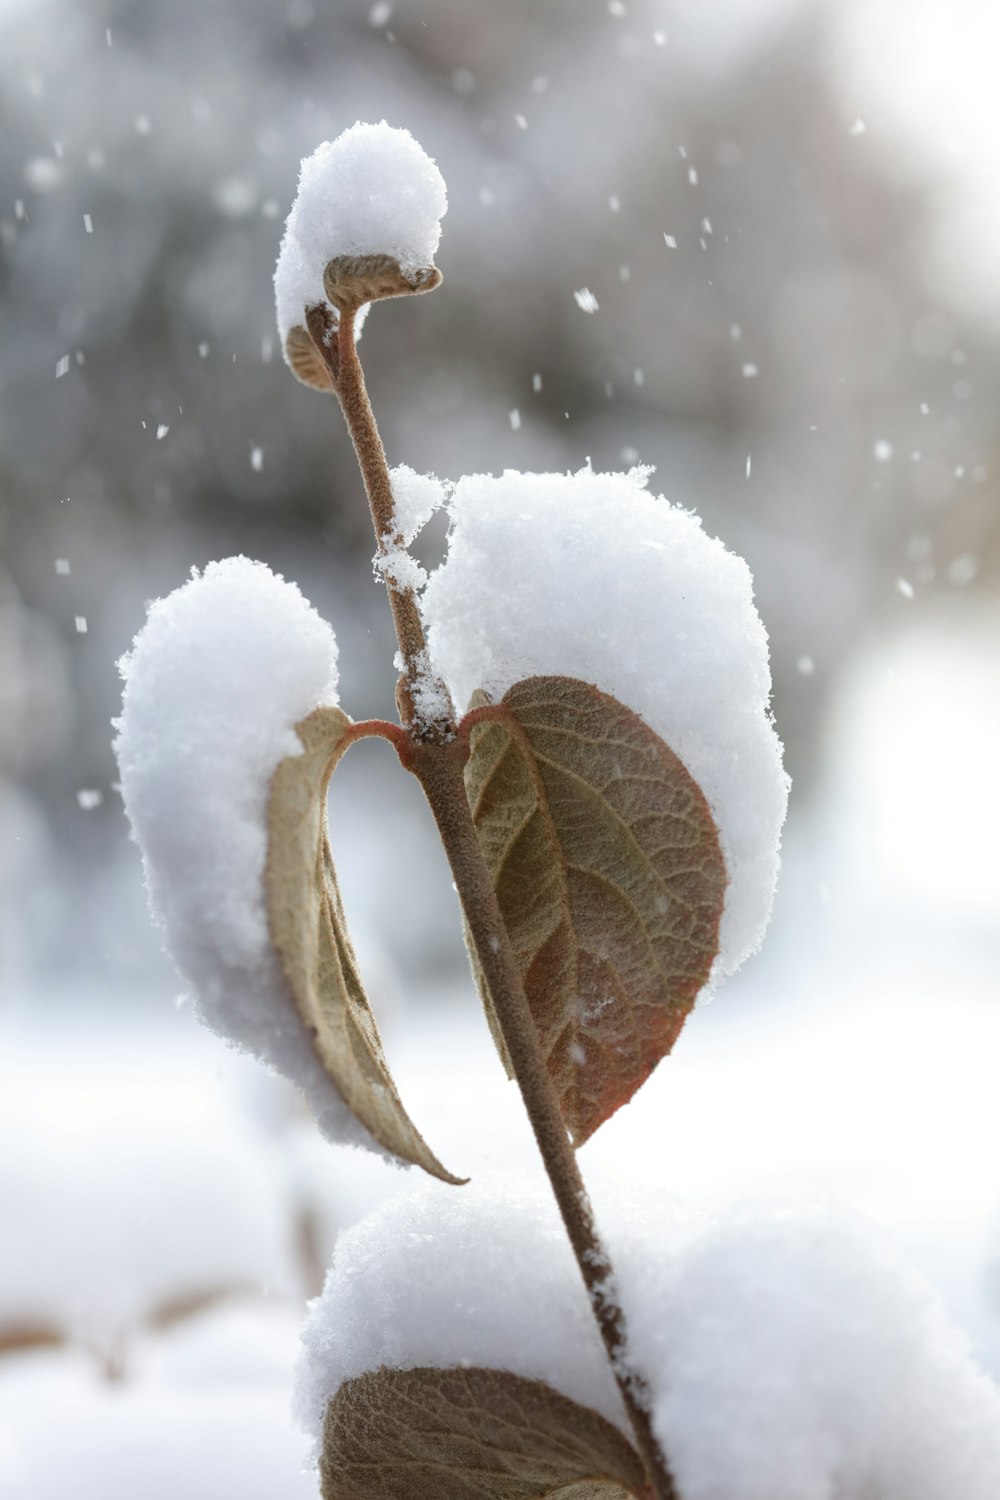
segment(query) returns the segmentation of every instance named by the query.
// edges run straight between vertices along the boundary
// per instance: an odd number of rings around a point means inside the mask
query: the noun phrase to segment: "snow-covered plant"
[[[458,892],[473,969],[502,1061],[521,1092],[593,1317],[574,1354],[540,1363],[503,1354],[485,1365],[456,1312],[446,1358],[426,1347],[330,1357],[330,1325],[318,1314],[304,1400],[321,1434],[321,1474],[326,1500],[492,1496],[672,1497],[681,1493],[670,1444],[688,1475],[683,1394],[665,1423],[648,1353],[660,1335],[632,1317],[578,1168],[576,1149],[637,1091],[673,1046],[693,1006],[758,947],[770,912],[788,785],[769,709],[768,649],[746,564],[704,533],[696,517],[647,492],[648,472],[473,475],[448,484],[387,463],[357,355],[359,324],[373,302],[431,291],[446,195],[440,172],[408,133],[383,124],[355,126],[305,160],[274,276],[278,319],[286,359],[299,379],[337,398],[353,442],[375,525],[376,560],[398,634],[398,722],[353,722],[337,700],[337,651],[332,632],[293,586],[245,557],[214,564],[153,608],[122,669],[126,684],[117,745],[125,803],[144,857],[152,904],[204,1022],[301,1084],[327,1137],[369,1146],[461,1189],[412,1124],[390,1075],[345,921],[326,823],[327,784],[350,745],[372,734],[389,740],[428,798]],[[430,514],[443,506],[451,518],[446,560],[429,578],[408,549]],[[456,1200],[453,1238],[473,1259],[490,1254],[479,1197],[470,1230]],[[344,1306],[367,1280],[347,1267],[327,1287],[339,1314],[333,1337],[350,1341]],[[891,1500],[876,1467],[862,1468],[853,1500]],[[518,1307],[499,1311],[499,1323],[522,1331],[534,1301],[525,1286]],[[561,1296],[540,1256],[540,1294],[558,1325]],[[384,1285],[402,1300],[448,1294],[397,1278]],[[763,1456],[750,1495],[779,1496]],[[387,1230],[376,1225],[353,1267],[374,1256]],[[500,1192],[493,1222],[522,1211]],[[457,1261],[442,1218],[440,1265]],[[521,1254],[510,1262],[530,1282],[533,1260]],[[835,1492],[803,1485],[798,1500]],[[494,1239],[503,1257],[517,1229]],[[593,1346],[607,1357],[595,1376]],[[559,1372],[578,1363],[577,1384]]]

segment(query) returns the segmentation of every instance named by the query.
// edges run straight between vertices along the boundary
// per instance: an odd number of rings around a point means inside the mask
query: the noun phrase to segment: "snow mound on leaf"
[[[332,1140],[375,1147],[323,1070],[271,948],[265,906],[266,809],[271,776],[281,759],[302,753],[294,726],[317,706],[337,703],[337,649],[333,632],[296,588],[262,564],[238,557],[212,564],[165,599],[154,602],[130,653],[118,664],[126,685],[115,744],[126,811],[142,852],[150,903],[172,957],[190,986],[197,1014],[210,1028],[288,1077],[305,1091],[323,1133]]]
[[[727,977],[760,945],[769,917],[779,865],[779,845],[789,786],[769,708],[771,683],[766,632],[754,605],[751,573],[745,562],[703,531],[698,517],[647,491],[648,467],[624,473],[595,473],[588,467],[575,474],[468,475],[455,483],[447,502],[451,520],[447,558],[432,575],[422,598],[430,656],[462,709],[478,687],[497,699],[516,681],[534,675],[564,674],[594,684],[638,713],[680,758],[707,798],[717,826],[729,878],[714,979]]]
[[[630,1331],[627,1361],[650,1391],[654,1429],[685,1500],[994,1500],[1000,1492],[1000,1393],[978,1370],[927,1286],[867,1227],[823,1213],[741,1209],[717,1220],[692,1216],[673,1204],[630,1198],[617,1190],[602,1197],[603,1223]],[[546,1196],[511,1178],[482,1179],[458,1192],[423,1183],[396,1197],[341,1237],[323,1294],[312,1306],[298,1378],[297,1412],[318,1443],[327,1404],[342,1382],[379,1367],[482,1365],[544,1381],[629,1430],[556,1209]]]

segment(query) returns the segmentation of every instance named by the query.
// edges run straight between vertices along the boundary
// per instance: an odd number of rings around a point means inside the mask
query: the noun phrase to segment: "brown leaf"
[[[534,677],[514,685],[484,721],[473,724],[466,782],[471,808],[568,1129],[579,1146],[637,1090],[674,1043],[714,961],[727,877],[715,826],[704,796],[679,759],[637,714],[591,685],[565,677]],[[498,1028],[479,976],[495,1037]],[[477,693],[472,709],[490,701]]]
[[[68,1342],[66,1334],[54,1325],[43,1323],[32,1323],[27,1320],[23,1322],[16,1321],[6,1324],[0,1323],[0,1356],[41,1348],[59,1347]]]
[[[321,391],[328,392],[333,389],[330,373],[305,327],[296,325],[289,330],[286,341],[286,353],[293,372],[301,382]]]
[[[580,1405],[542,1383],[499,1370],[473,1368],[404,1370],[383,1368],[342,1384],[327,1408],[320,1468],[323,1500],[543,1500],[621,1500],[648,1495],[641,1461],[624,1436],[599,1413]]]
[[[377,253],[357,256],[345,255],[334,257],[324,269],[324,289],[331,303],[341,309],[357,308],[372,301],[427,292],[439,286],[442,279],[440,271],[432,265],[404,273],[397,259],[387,254]]]
[[[385,1149],[447,1182],[460,1183],[439,1164],[405,1112],[388,1069],[378,1031],[360,976],[347,929],[327,836],[326,799],[330,777],[346,746],[351,720],[337,707],[320,707],[295,726],[304,752],[281,761],[272,778],[268,808],[268,850],[264,880],[271,937],[298,1009],[312,1037],[321,1062],[353,1114]]]

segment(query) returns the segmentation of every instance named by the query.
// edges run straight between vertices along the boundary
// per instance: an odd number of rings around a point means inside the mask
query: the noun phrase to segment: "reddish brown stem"
[[[367,492],[379,555],[386,556],[390,545],[402,545],[395,523],[395,512],[387,460],[367,392],[354,338],[354,310],[341,312],[338,330],[335,387],[353,442]],[[405,728],[429,739],[446,740],[454,731],[454,711],[445,684],[430,675],[422,622],[414,591],[385,577],[386,585],[404,670],[397,688],[397,702]],[[420,711],[419,704],[423,694],[448,707],[429,721]]]
[[[650,1485],[649,1500],[677,1500],[675,1486],[652,1431],[648,1401],[641,1383],[625,1371],[626,1328],[610,1261],[597,1230],[594,1215],[562,1115],[491,878],[482,853],[465,790],[464,769],[469,753],[469,733],[474,723],[490,715],[490,706],[474,711],[457,727],[450,698],[444,694],[450,712],[432,723],[421,722],[414,693],[428,669],[425,638],[414,591],[385,580],[405,670],[396,693],[405,730],[388,733],[383,720],[355,726],[358,736],[371,732],[392,739],[403,763],[419,780],[436,821],[458,892],[473,948],[490,995],[504,1044],[629,1418]],[[349,428],[368,496],[378,547],[384,555],[387,537],[397,543],[390,478],[385,455],[368,397],[354,339],[354,313],[341,311],[335,360],[314,334],[314,342],[327,365]]]
[[[402,759],[410,742],[405,730],[390,721],[373,719],[352,723],[345,733],[343,739],[348,744],[365,737],[381,737],[393,744]]]
[[[675,1500],[675,1487],[652,1431],[647,1398],[641,1383],[625,1372],[626,1328],[609,1257],[599,1236],[590,1200],[562,1116],[557,1092],[552,1081],[468,803],[463,774],[469,751],[467,740],[456,739],[440,746],[412,741],[402,759],[421,784],[435,818],[463,908],[471,942],[491,998],[499,1029],[618,1385],[651,1486],[651,1500]]]

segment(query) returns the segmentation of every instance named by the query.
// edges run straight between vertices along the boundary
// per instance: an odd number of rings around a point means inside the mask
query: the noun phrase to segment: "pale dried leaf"
[[[386,1150],[447,1182],[460,1183],[440,1165],[408,1117],[399,1098],[385,1060],[379,1034],[361,979],[348,933],[328,841],[326,803],[329,779],[346,746],[351,721],[338,707],[318,707],[296,727],[304,752],[281,761],[272,778],[268,809],[268,848],[265,883],[271,937],[293,996],[326,1071],[351,1110]]]
[[[287,357],[294,373],[301,382],[321,391],[329,392],[333,388],[330,373],[305,327],[296,325],[289,330],[286,342]]]
[[[485,720],[473,725],[466,781],[471,808],[568,1130],[578,1146],[633,1094],[672,1047],[710,971],[716,952],[727,876],[716,829],[704,796],[677,756],[636,714],[591,685],[567,677],[534,677],[514,685]],[[497,1025],[479,976],[495,1037]],[[490,701],[477,693],[473,709]]]
[[[642,1464],[626,1438],[600,1414],[563,1396],[546,1385],[505,1371],[473,1368],[404,1370],[384,1368],[343,1383],[327,1408],[320,1468],[323,1500],[544,1500],[626,1500],[647,1495]]]

